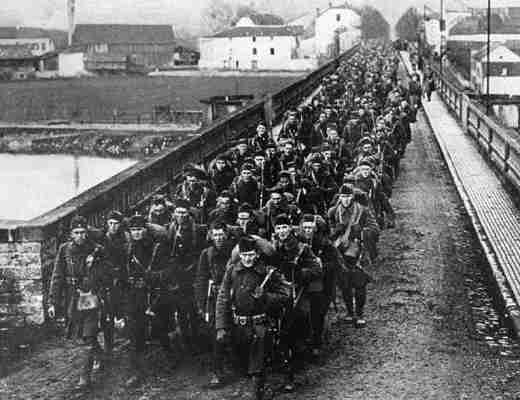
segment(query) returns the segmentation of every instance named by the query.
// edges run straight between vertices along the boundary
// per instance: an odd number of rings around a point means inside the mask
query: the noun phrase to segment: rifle
[[[214,282],[211,278],[208,282],[208,287],[206,303],[206,307],[205,312],[204,319],[206,323],[209,323],[210,317],[210,304],[211,298]]]
[[[264,187],[264,175],[265,161],[263,161],[261,167],[261,179],[260,198],[260,207],[258,208],[262,208],[263,207],[264,193],[265,188]]]

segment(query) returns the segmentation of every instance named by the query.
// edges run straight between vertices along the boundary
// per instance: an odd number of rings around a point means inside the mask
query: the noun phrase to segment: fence
[[[514,131],[498,124],[483,111],[479,108],[478,104],[471,100],[469,96],[449,82],[437,69],[433,68],[438,93],[450,110],[461,122],[466,133],[472,136],[478,146],[480,151],[495,169],[504,182],[516,193],[520,193],[520,145]]]

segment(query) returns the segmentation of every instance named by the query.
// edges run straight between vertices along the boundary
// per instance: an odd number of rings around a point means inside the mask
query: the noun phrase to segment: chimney
[[[329,8],[332,8],[333,4],[332,6],[332,1],[329,1],[328,5],[329,3]]]
[[[75,25],[75,11],[76,13],[75,4],[76,0],[68,0],[67,3],[68,28],[68,45],[71,46],[72,44],[72,36],[74,31]]]

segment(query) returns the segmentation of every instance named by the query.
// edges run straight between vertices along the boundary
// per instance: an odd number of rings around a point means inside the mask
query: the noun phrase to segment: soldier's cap
[[[286,163],[287,170],[291,168],[295,168],[296,170],[297,164],[295,161],[291,161]]]
[[[284,170],[279,173],[279,179],[281,179],[282,177],[286,177],[284,178],[290,179],[291,177],[291,175],[289,171]]]
[[[321,164],[323,160],[322,159],[321,154],[318,153],[314,153],[309,157],[308,162],[312,164],[313,163],[317,163]]]
[[[316,223],[316,219],[315,215],[307,213],[303,215],[301,219],[301,223],[308,222]]]
[[[257,249],[256,241],[252,237],[248,235],[249,236],[244,236],[240,239],[238,244],[239,252],[243,253],[248,252],[256,251]]]
[[[286,144],[290,144],[294,146],[294,143],[292,139],[288,138],[284,138],[284,139],[279,140],[278,144],[281,146],[285,146]]]
[[[175,208],[183,208],[189,210],[191,206],[191,205],[189,201],[184,199],[178,199],[175,203]]]
[[[370,144],[373,145],[373,143],[372,139],[368,136],[365,135],[358,141],[357,146],[362,146],[366,144]]]
[[[154,195],[151,200],[152,204],[159,204],[166,205],[166,198],[164,195],[158,194],[156,195]]]
[[[361,166],[373,168],[375,164],[372,159],[368,157],[364,157],[359,161],[358,166],[361,167]]]
[[[244,162],[241,167],[241,171],[253,171],[254,169],[254,165],[248,162]]]
[[[72,218],[70,224],[70,230],[79,229],[87,229],[88,225],[86,218],[82,216],[78,215]]]
[[[297,116],[298,112],[296,109],[290,109],[287,111],[287,115],[290,116]]]
[[[336,123],[328,123],[327,126],[327,131],[331,131],[338,132],[338,127]]]
[[[257,157],[265,157],[265,155],[263,151],[257,151],[254,155],[255,159]]]
[[[354,192],[354,186],[350,184],[343,184],[340,189],[339,192],[340,195],[352,195]]]
[[[223,190],[223,191],[219,193],[218,197],[221,198],[232,198],[232,197],[231,193],[227,190]]]
[[[331,151],[335,150],[329,145],[331,144],[325,143],[321,148],[321,152]]]
[[[274,222],[274,226],[285,225],[291,225],[289,218],[286,213],[281,213],[283,214],[280,214],[276,217]]]
[[[266,148],[275,148],[276,150],[277,146],[275,142],[274,144],[274,142],[270,140],[270,141],[267,142]]]
[[[210,230],[222,230],[225,232],[227,232],[228,228],[226,223],[220,219],[215,220],[217,221],[212,222],[210,226]]]
[[[281,196],[282,196],[283,192],[283,189],[278,185],[275,186],[267,190],[271,194],[269,195],[277,194]]]
[[[253,208],[249,203],[245,202],[241,204],[238,209],[238,213],[252,213],[253,209]]]
[[[144,216],[140,214],[136,214],[129,218],[128,222],[128,226],[130,229],[133,228],[144,228],[146,225],[146,220]]]
[[[194,166],[188,166],[184,168],[184,176],[192,176],[200,180],[207,180],[208,178],[206,172]]]
[[[122,213],[116,210],[113,210],[109,212],[106,219],[107,221],[114,220],[120,223],[123,219],[124,218]]]
[[[218,155],[215,159],[217,161],[221,161],[228,162],[229,160],[229,158],[224,154],[222,153]]]
[[[257,128],[260,126],[262,126],[266,128],[267,126],[265,122],[263,121],[259,121],[257,124]]]

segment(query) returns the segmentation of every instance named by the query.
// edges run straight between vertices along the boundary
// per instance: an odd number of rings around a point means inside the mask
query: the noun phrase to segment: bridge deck
[[[437,93],[433,93],[431,103],[425,99],[423,103],[425,112],[458,187],[469,204],[482,229],[479,233],[490,247],[506,279],[515,301],[516,305],[520,304],[520,211],[498,177],[479,152],[474,139],[464,133],[463,129],[449,112],[447,107]],[[404,62],[410,70],[409,58],[403,53]]]

